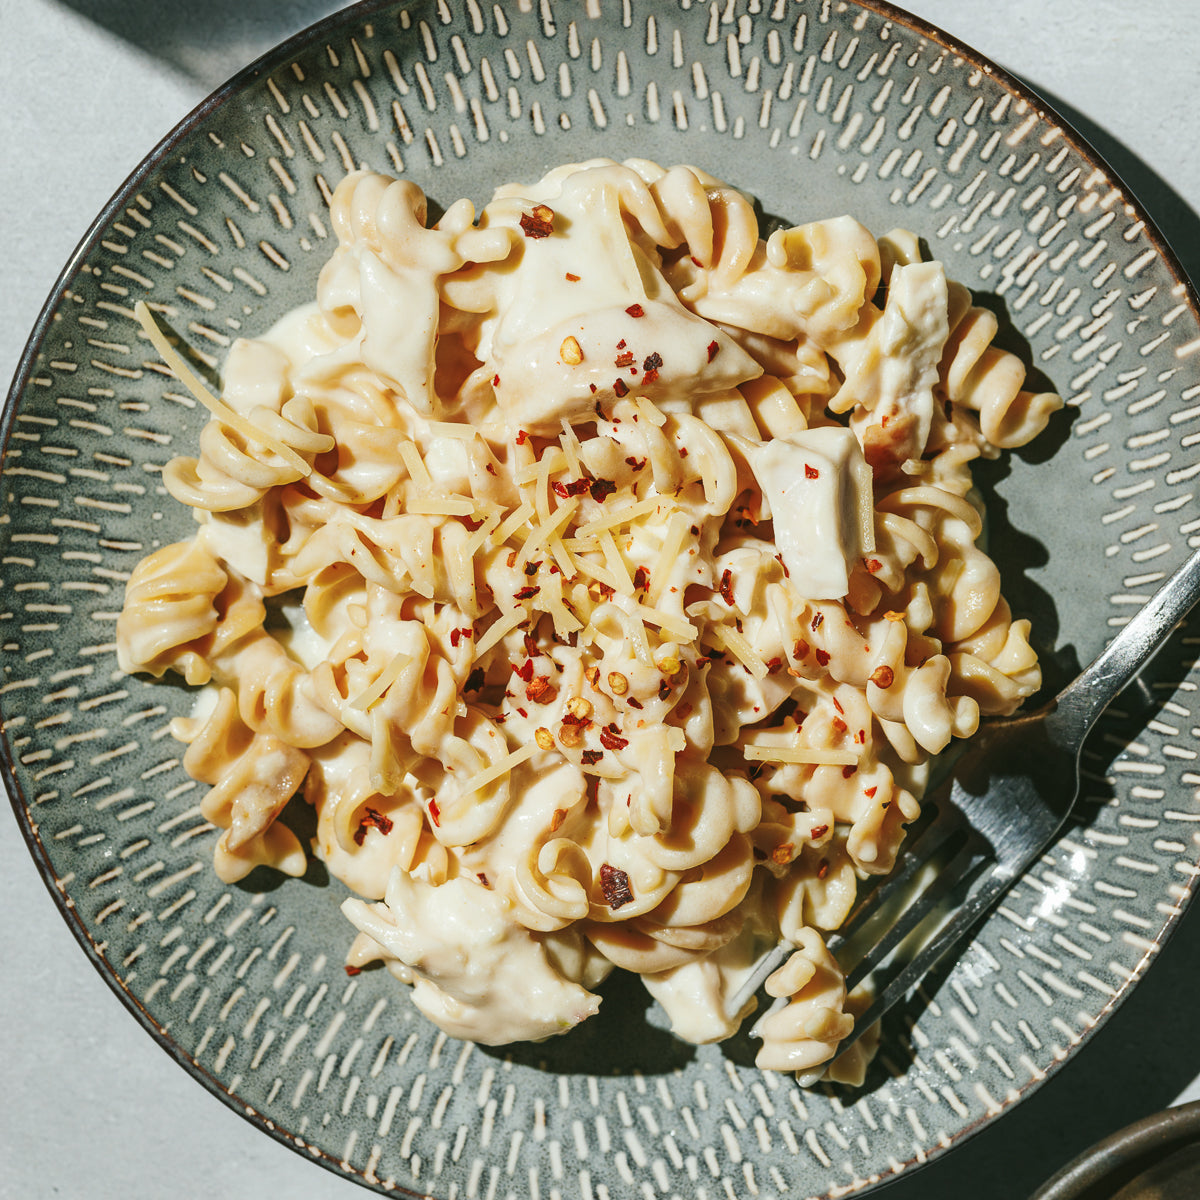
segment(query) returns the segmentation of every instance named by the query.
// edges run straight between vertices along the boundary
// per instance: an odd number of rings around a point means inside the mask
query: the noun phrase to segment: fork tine
[[[969,933],[979,919],[985,915],[1013,883],[1013,874],[997,866],[979,881],[954,914],[886,986],[858,1018],[852,1031],[840,1045],[839,1052],[849,1048],[878,1020],[897,1003],[951,950]]]
[[[955,838],[969,835],[969,830],[958,809],[942,803],[933,810],[927,823],[914,831],[916,836],[906,842],[894,868],[887,876],[878,877],[876,885],[863,893],[837,933],[839,946],[847,943],[911,882],[912,878]]]
[[[911,900],[903,912],[869,948],[847,968],[846,989],[851,990],[883,963],[936,912],[939,905],[968,879],[985,861],[980,855],[978,839],[969,837],[966,828],[955,831],[965,839],[931,882]],[[850,930],[839,947],[843,952],[854,944],[856,930]]]

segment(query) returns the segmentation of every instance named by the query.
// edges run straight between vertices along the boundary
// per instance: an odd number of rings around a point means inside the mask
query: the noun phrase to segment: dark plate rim
[[[277,69],[328,33],[396,5],[397,0],[358,0],[295,33],[253,61],[204,98],[147,153],[96,216],[63,267],[39,313],[20,358],[0,416],[0,459],[7,450],[17,410],[43,341],[68,286],[117,213],[182,140],[262,76]],[[45,885],[66,924],[104,982],[155,1041],[189,1075],[251,1125],[297,1153],[338,1175],[370,1189],[373,1183],[339,1159],[258,1113],[189,1056],[122,983],[69,899],[49,859],[16,778],[8,739],[0,736],[0,776],[24,840]],[[1200,324],[1200,295],[1165,236],[1129,186],[1084,137],[1027,83],[961,40],[920,17],[885,0],[849,0],[855,5],[907,29],[986,73],[1018,101],[1030,105],[1041,118],[1056,126],[1063,138],[1084,161],[1102,172],[1127,205],[1175,282],[1193,318]],[[874,1186],[882,1186],[938,1159],[1005,1114],[1061,1070],[1121,1004],[1177,927],[1190,895],[1164,921],[1137,967],[1072,1045],[1071,1052],[1008,1097],[998,1111],[986,1114],[928,1150],[919,1161],[915,1156],[879,1178]],[[1039,1194],[1032,1200],[1071,1200],[1072,1192]],[[389,1190],[416,1199],[423,1195],[395,1183]],[[1126,1136],[1156,1118],[1147,1118],[1112,1138]],[[1195,1118],[1200,1126],[1199,1101]]]

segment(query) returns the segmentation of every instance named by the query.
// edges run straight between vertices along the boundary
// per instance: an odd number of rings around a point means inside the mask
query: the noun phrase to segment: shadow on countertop
[[[86,18],[144,52],[157,57],[208,88],[215,89],[245,65],[295,33],[347,6],[350,0],[204,0],[203,4],[186,0],[59,0],[60,4]]]

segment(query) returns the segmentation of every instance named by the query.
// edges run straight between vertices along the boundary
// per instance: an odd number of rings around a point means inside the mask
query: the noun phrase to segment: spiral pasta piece
[[[950,303],[951,327],[939,371],[943,388],[948,399],[978,413],[984,437],[994,446],[1007,449],[1025,445],[1044,429],[1052,414],[1063,406],[1061,398],[1053,393],[1034,393],[1024,389],[1026,369],[1016,356],[993,345],[1000,326],[993,312],[972,304],[969,292],[961,285],[954,285]]]
[[[159,678],[168,669],[178,670],[191,686],[208,683],[212,670],[200,643],[214,632],[220,619],[214,601],[225,586],[229,577],[203,543],[194,541],[170,544],[146,557],[136,566],[127,585],[125,603],[117,623],[117,651],[120,668],[128,673],[146,671]]]

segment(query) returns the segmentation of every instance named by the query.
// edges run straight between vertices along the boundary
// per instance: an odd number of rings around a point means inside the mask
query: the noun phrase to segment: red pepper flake
[[[822,859],[819,864],[817,874],[818,879],[824,880],[829,873],[830,865],[828,861],[824,859]]]
[[[864,795],[868,798],[873,798],[876,794],[878,789],[877,785],[864,790]]]
[[[469,640],[473,638],[473,627],[466,627],[456,628],[450,632],[450,639],[452,647],[457,648],[461,639],[465,638]]]
[[[475,519],[469,516],[463,515],[460,519],[470,532],[474,532],[480,528],[484,522],[482,518]]]
[[[871,574],[875,574],[882,570],[883,565],[878,559],[873,558],[865,560],[865,566]]]
[[[614,911],[635,899],[630,886],[629,878],[626,872],[607,863],[602,863],[599,871],[601,887],[608,906]]]
[[[385,836],[390,833],[393,827],[392,820],[372,807],[367,807],[357,829],[353,835],[353,839],[357,845],[362,846],[365,838],[368,827],[373,827],[379,830],[381,834]]]
[[[679,454],[680,458],[685,458],[689,456],[689,452],[688,447],[684,446],[679,448]]]
[[[650,572],[643,566],[638,566],[635,571],[632,581],[635,590],[643,590],[648,588],[650,580]]]
[[[500,386],[500,377],[498,374],[494,374],[492,382],[492,385],[494,388]]]
[[[611,600],[616,590],[610,585],[597,581],[595,585],[602,596],[606,600]]]
[[[531,659],[541,656],[542,652],[538,647],[533,635],[526,631],[523,635],[523,641],[525,652]],[[528,664],[532,669],[532,664]]]
[[[653,352],[645,358],[643,364],[643,370],[647,372],[655,371],[663,366],[663,360],[661,356],[658,352]]]
[[[589,387],[592,394],[596,393],[597,389],[597,385],[594,383],[589,383]]]
[[[847,765],[842,768],[842,774],[844,779],[849,779],[857,772],[858,768],[856,765]]]
[[[567,281],[576,282],[580,280],[580,276],[576,274],[569,272],[565,272],[565,278]]]
[[[730,607],[734,607],[734,598],[733,591],[732,574],[730,569],[725,569],[720,580],[719,591],[722,598]]]
[[[581,760],[584,765],[595,765],[603,756],[603,751],[591,749],[582,751]]]
[[[346,965],[344,968],[346,975],[352,977],[356,976],[362,973],[362,969],[356,966]]]
[[[810,647],[805,639],[798,639],[793,648],[793,658],[798,660],[804,658],[809,653]]]
[[[626,701],[628,706],[635,708],[639,710],[643,709],[643,704],[635,697],[629,696]]]
[[[581,478],[564,483],[556,481],[551,484],[552,490],[562,499],[584,495],[592,485],[593,481],[587,478]]]
[[[537,572],[544,560],[532,560],[526,562],[523,570],[526,577],[533,577]]]
[[[482,872],[477,872],[476,876],[483,887],[490,887],[490,883],[486,874]]]
[[[713,340],[707,345],[707,360],[711,363],[719,351],[720,347],[717,341]]]
[[[614,365],[618,367],[626,367],[631,365],[634,361],[634,353],[628,350],[618,355],[617,355],[614,361]]]
[[[832,702],[834,706],[838,713],[844,715],[845,711],[843,707],[836,697],[832,697]]]
[[[603,503],[606,498],[614,493],[617,489],[615,482],[605,479],[599,479],[591,481],[588,489],[593,500],[599,503]]]
[[[660,700],[665,700],[669,697],[671,690],[671,684],[666,678],[660,681],[657,694]]]
[[[830,660],[830,655],[828,652],[818,648],[815,652],[815,656],[818,663],[821,667],[827,666]]]
[[[616,350],[624,350],[627,344],[625,339],[622,339],[616,343]]]
[[[470,673],[464,685],[464,691],[479,691],[485,684],[485,673],[482,667],[476,667]]]
[[[491,463],[487,463],[486,468],[487,472],[493,476],[497,476],[496,467]]]
[[[528,719],[528,712],[523,708],[518,706],[516,709],[517,713],[523,718]]]
[[[644,457],[639,459],[634,456],[630,456],[625,458],[626,465],[630,466],[633,470],[638,471],[644,468],[648,459]]]
[[[889,666],[885,665],[881,665],[870,675],[870,681],[883,690],[891,687],[894,682],[894,670]]]
[[[536,586],[527,586],[522,588],[514,594],[514,599],[521,601],[535,597],[540,591],[540,587]]]
[[[768,674],[777,674],[782,668],[782,660],[780,656],[775,656],[767,661],[766,665],[768,670]]]
[[[623,380],[618,377],[613,384],[613,390],[615,395],[619,398],[625,397],[628,393],[629,389]]]
[[[823,623],[824,619],[824,614],[818,611],[814,616],[811,623],[811,627],[813,631],[818,630]]]
[[[557,694],[557,690],[551,683],[548,676],[538,676],[526,687],[525,692],[527,700],[536,703],[546,703],[552,700]]]
[[[520,667],[512,666],[511,669],[522,681],[527,683],[532,680],[534,667],[531,659],[529,659]]]
[[[866,737],[866,733],[865,729],[859,729],[855,735],[855,742],[861,745],[865,745]]]
[[[848,728],[846,722],[839,717],[835,717],[832,721],[832,727],[837,734],[842,734],[846,732]]]
[[[810,480],[819,478],[819,470],[806,463],[804,466],[805,478]]]
[[[824,836],[828,831],[829,827],[828,824],[822,824],[811,828],[810,835],[813,840],[817,840]]]
[[[648,385],[655,383],[659,376],[659,371],[653,368],[645,372],[642,382]]]
[[[601,743],[606,749],[614,751],[624,749],[628,744],[628,740],[620,736],[618,728],[615,724],[610,724],[602,729],[599,735]]]
[[[550,832],[553,833],[561,826],[566,816],[566,810],[560,809],[556,809],[553,814],[550,826]]]
[[[529,439],[529,435],[527,431],[523,429],[520,429],[515,440],[517,445],[524,445]]]
[[[534,239],[539,239],[550,235],[553,231],[554,212],[548,205],[540,204],[534,207],[532,212],[523,214],[520,218],[519,224],[525,236]]]
[[[429,814],[434,826],[440,826],[440,809],[435,799],[431,798],[428,803]]]
[[[645,315],[643,307],[637,303],[633,303],[624,310],[628,315],[634,318],[640,318]]]

